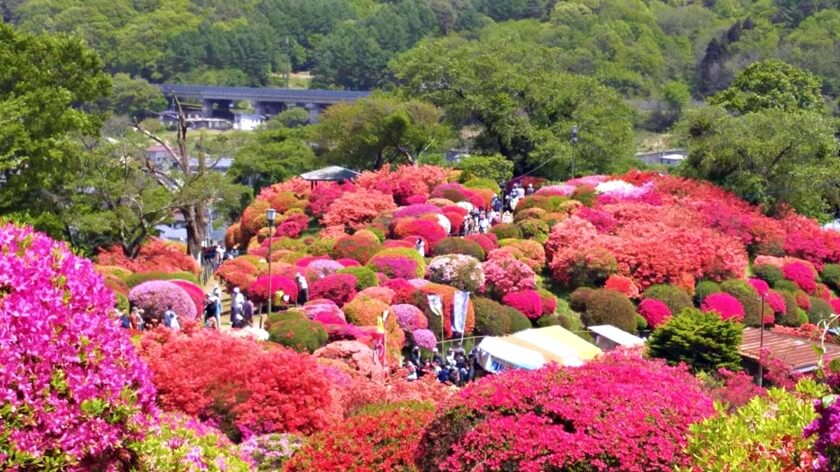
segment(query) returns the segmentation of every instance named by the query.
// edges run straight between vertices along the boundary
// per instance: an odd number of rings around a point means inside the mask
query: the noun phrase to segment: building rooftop
[[[304,173],[299,176],[308,181],[341,181],[352,180],[360,175],[358,172],[338,166],[331,166]]]
[[[764,330],[763,348],[769,351],[771,357],[785,363],[794,371],[803,373],[815,370],[820,359],[818,352],[820,345],[819,341],[813,341],[806,338],[778,333],[772,331]],[[759,328],[744,328],[742,343],[739,349],[740,354],[744,357],[755,361],[759,359],[761,337]],[[826,351],[822,358],[825,364],[834,359],[840,358],[840,345],[829,343],[825,343]]]

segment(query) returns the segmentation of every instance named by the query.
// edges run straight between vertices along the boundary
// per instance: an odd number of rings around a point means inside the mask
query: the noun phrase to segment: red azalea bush
[[[394,290],[395,294],[393,302],[396,304],[405,304],[410,303],[417,288],[405,279],[399,278],[392,278],[394,279],[389,279],[382,285]]]
[[[496,236],[492,233],[483,234],[479,233],[475,233],[465,237],[464,239],[478,243],[482,248],[485,252],[489,254],[489,252],[498,247]]]
[[[379,170],[363,172],[356,180],[356,186],[385,193],[392,194],[396,202],[400,204],[408,204],[410,197],[420,195],[428,195],[434,187],[450,180],[450,170],[440,167],[428,165],[402,165],[393,170],[386,166]]]
[[[336,199],[322,218],[322,222],[326,226],[336,225],[341,226],[349,226],[354,229],[360,229],[372,221],[382,213],[396,208],[393,196],[373,190],[358,191],[346,192]]]
[[[485,276],[485,290],[493,294],[500,299],[505,295],[513,291],[528,290],[532,290],[536,288],[536,275],[528,265],[511,257],[500,257],[493,258],[481,265]]]
[[[739,322],[743,322],[745,313],[743,305],[734,297],[728,293],[718,292],[707,296],[703,301],[701,308],[704,312],[714,312],[724,320],[730,320]]]
[[[254,281],[261,270],[259,266],[258,258],[251,256],[241,256],[236,258],[227,260],[222,263],[214,274],[217,277],[229,288],[239,287],[245,289]]]
[[[407,239],[419,237],[423,238],[427,244],[426,248],[429,253],[433,252],[436,244],[447,236],[446,231],[435,221],[428,219],[405,219],[399,221],[394,228],[393,233],[394,237],[398,239]]]
[[[650,329],[655,329],[669,320],[672,315],[667,305],[656,299],[649,298],[641,301],[638,307],[638,312],[646,321]]]
[[[309,225],[309,219],[305,214],[299,213],[294,213],[283,218],[278,224],[273,233],[274,237],[283,237],[298,238],[301,234]]]
[[[128,298],[132,305],[143,309],[148,317],[162,319],[164,313],[170,305],[182,322],[196,318],[195,304],[185,290],[169,281],[150,281],[138,285],[129,292]]]
[[[542,301],[540,295],[535,290],[523,290],[507,293],[502,299],[503,303],[516,309],[524,314],[530,319],[536,319],[543,315]]]
[[[348,274],[332,274],[314,282],[311,287],[311,296],[315,298],[323,298],[331,301],[340,306],[353,299],[356,295],[356,290],[357,280],[355,276]]]
[[[152,370],[154,383],[158,389],[158,402],[164,409],[179,411],[203,420],[218,422],[222,430],[233,439],[275,432],[299,432],[307,434],[323,429],[340,417],[342,413],[331,393],[331,385],[312,357],[281,347],[265,349],[263,345],[251,340],[233,337],[214,330],[201,330],[190,336],[158,329],[143,337],[141,355]],[[186,365],[189,369],[189,375],[185,375]]]
[[[200,267],[195,259],[186,254],[186,249],[183,244],[170,242],[155,238],[151,238],[141,246],[136,257],[132,258],[127,257],[120,246],[113,246],[109,248],[100,248],[97,257],[97,263],[102,265],[123,267],[133,272],[189,272],[197,275],[200,271]]]
[[[797,284],[800,288],[810,294],[814,293],[816,289],[815,272],[811,266],[801,262],[791,262],[786,264],[782,267],[782,271],[786,279],[790,280]]]
[[[662,361],[645,360],[633,354],[617,352],[609,354],[576,368],[565,368],[554,365],[534,371],[513,371],[471,384],[445,404],[423,433],[415,458],[421,471],[562,470],[622,471],[671,471],[675,465],[688,467],[690,459],[683,450],[690,425],[714,414],[712,402],[686,367],[669,367]]]
[[[307,207],[309,214],[316,217],[321,217],[327,211],[334,201],[338,199],[345,191],[353,191],[355,186],[351,183],[340,184],[333,182],[323,182],[318,184],[317,191],[313,192],[309,197]]]
[[[326,431],[311,437],[287,464],[285,470],[292,472],[317,472],[333,470],[400,471],[409,472],[417,470],[414,464],[415,449],[425,426],[433,419],[435,407],[433,403],[404,402],[372,405],[365,408],[356,416],[350,418]]]
[[[639,298],[640,294],[639,289],[631,278],[616,274],[612,274],[606,281],[604,288],[606,288],[621,293],[631,299]]]
[[[112,470],[127,469],[156,414],[155,393],[148,369],[138,358],[129,338],[112,318],[114,299],[89,261],[74,255],[67,246],[29,229],[6,224],[0,228],[0,356],[0,470]]]
[[[247,289],[248,296],[257,304],[267,303],[268,299],[271,295],[269,292],[269,278],[271,283],[271,291],[275,294],[282,291],[284,295],[288,295],[292,303],[296,302],[298,294],[298,287],[295,281],[288,277],[277,275],[267,276],[269,275],[262,275],[255,280]]]

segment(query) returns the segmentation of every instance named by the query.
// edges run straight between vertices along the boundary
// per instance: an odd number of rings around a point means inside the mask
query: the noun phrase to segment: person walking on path
[[[421,258],[425,258],[425,243],[423,239],[422,238],[418,238],[416,242],[415,247]]]
[[[307,280],[299,273],[297,273],[295,278],[298,288],[298,304],[303,305],[308,301],[309,289]]]

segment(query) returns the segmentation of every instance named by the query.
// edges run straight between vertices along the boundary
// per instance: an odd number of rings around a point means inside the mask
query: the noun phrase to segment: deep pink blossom
[[[742,322],[745,314],[743,306],[738,299],[727,293],[720,292],[711,294],[704,298],[701,309],[706,312],[715,312],[724,320],[738,321]]]
[[[648,325],[651,329],[656,329],[656,328],[670,319],[672,315],[667,305],[658,299],[648,298],[641,301],[638,307],[639,314],[647,321]]]

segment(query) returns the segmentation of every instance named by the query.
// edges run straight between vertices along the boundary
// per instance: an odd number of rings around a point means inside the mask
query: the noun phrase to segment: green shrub
[[[338,273],[352,275],[356,277],[356,290],[360,291],[373,286],[378,286],[378,279],[375,272],[366,266],[350,266],[352,267],[347,267],[338,271]]]
[[[631,301],[621,293],[606,289],[596,289],[590,294],[586,302],[586,309],[581,318],[586,326],[601,325],[612,325],[630,333],[637,333],[636,312],[635,307]]]
[[[515,333],[523,330],[532,328],[531,321],[523,314],[519,311],[511,307],[505,307],[507,313],[510,320],[510,332]]]
[[[501,182],[509,180],[513,175],[513,171],[514,163],[500,154],[495,154],[491,155],[476,155],[465,157],[458,163],[457,168],[462,171],[460,178],[464,181],[468,181],[474,178],[485,178],[492,181]]]
[[[800,289],[795,282],[789,280],[780,280],[773,285],[773,289],[787,291],[792,291],[794,292]]]
[[[314,238],[314,240],[308,245],[306,249],[309,254],[316,256],[326,256],[331,254],[336,243],[337,239],[327,238]]]
[[[572,309],[578,312],[582,312],[586,310],[586,303],[589,297],[595,289],[588,287],[580,287],[572,292],[569,297],[571,310]]]
[[[571,198],[580,202],[584,205],[590,207],[594,204],[597,198],[597,194],[594,187],[587,185],[579,185],[575,190],[571,196]]]
[[[124,313],[128,312],[130,308],[130,304],[127,296],[123,294],[118,292],[114,292],[115,300],[115,305],[118,309]]]
[[[823,283],[824,283],[834,290],[840,290],[840,264],[826,264],[823,269],[820,273],[820,277]]]
[[[554,314],[546,315],[541,317],[536,320],[536,327],[562,326],[562,323],[558,315]]]
[[[522,238],[522,232],[519,227],[512,223],[503,223],[493,226],[490,230],[490,232],[496,235],[498,240],[511,238],[520,239]]]
[[[812,296],[810,297],[811,307],[807,312],[808,318],[811,323],[815,324],[822,320],[829,318],[833,311],[833,310],[830,304],[821,298]]]
[[[299,252],[306,252],[308,248],[307,244],[301,239],[295,239],[288,237],[284,236],[275,241],[272,237],[272,248],[274,249],[289,250]]]
[[[665,359],[670,364],[675,365],[685,361],[695,373],[701,372],[714,373],[721,367],[736,371],[740,369],[741,358],[738,350],[742,339],[743,325],[722,320],[719,316],[713,313],[705,313],[693,308],[688,308],[673,317],[653,331],[647,343],[648,352],[651,356]]]
[[[501,336],[511,333],[511,321],[506,307],[490,299],[481,297],[476,297],[472,300],[475,312],[475,331],[477,335],[496,336]]]
[[[709,295],[720,292],[721,290],[719,284],[713,281],[702,281],[697,284],[695,289],[695,293],[694,300],[696,305],[700,306],[705,298]]]
[[[808,314],[805,310],[802,309],[797,307],[796,314],[797,312],[797,316],[800,325],[804,324],[809,323],[809,319]]]
[[[194,274],[187,272],[174,272],[170,273],[164,272],[146,272],[144,273],[134,273],[127,276],[124,280],[129,289],[148,281],[159,280],[171,280],[175,279],[180,280],[186,280],[198,285],[200,283]]]
[[[802,324],[799,315],[800,310],[796,301],[795,293],[791,291],[781,290],[777,292],[784,298],[786,308],[785,313],[779,316],[777,320],[779,323],[788,326],[795,327]],[[806,323],[807,321],[807,314],[806,316]]]
[[[300,352],[307,352],[311,353],[327,344],[328,334],[321,323],[309,320],[298,312],[292,312],[273,314],[270,318],[269,340]]]
[[[497,182],[495,182],[491,179],[487,178],[474,177],[463,183],[463,186],[467,188],[480,189],[486,189],[491,190],[495,194],[500,194],[501,190]]]
[[[743,305],[745,314],[744,323],[748,326],[760,326],[762,303],[754,288],[746,280],[736,279],[731,279],[721,283],[721,290],[733,296]],[[772,313],[772,310],[768,308],[765,313]]]
[[[527,239],[533,239],[539,242],[543,243],[547,240],[550,228],[547,222],[539,219],[527,219],[517,223],[517,225],[521,231],[522,235]]]
[[[636,314],[635,319],[637,332],[645,331],[648,330],[649,326],[647,321],[645,318],[638,314]]]
[[[438,256],[450,254],[460,254],[472,256],[480,261],[484,260],[486,256],[484,249],[477,242],[458,237],[446,237],[437,243],[433,255]]]
[[[687,308],[693,307],[693,303],[690,295],[683,290],[675,286],[667,284],[659,284],[650,286],[644,291],[643,298],[650,298],[658,300],[667,305],[672,314],[680,313]]]
[[[752,267],[752,271],[754,276],[767,282],[770,286],[775,287],[778,282],[784,280],[784,276],[781,269],[775,266],[767,264],[760,264]]]

